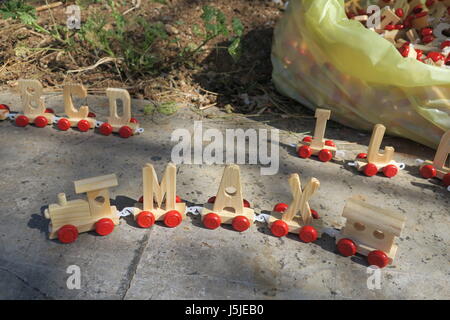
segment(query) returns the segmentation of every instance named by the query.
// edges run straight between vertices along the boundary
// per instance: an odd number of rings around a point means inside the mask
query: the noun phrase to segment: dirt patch
[[[58,7],[37,12],[37,24],[52,32],[58,30],[61,40],[14,19],[0,20],[0,41],[2,48],[0,55],[0,86],[14,88],[19,78],[38,78],[48,90],[59,91],[65,82],[80,82],[86,85],[92,93],[102,92],[107,87],[120,87],[128,89],[133,97],[148,99],[156,103],[172,102],[195,107],[203,110],[213,106],[224,108],[229,112],[240,112],[249,114],[287,113],[285,102],[289,101],[276,93],[271,82],[272,67],[270,57],[273,29],[283,10],[281,6],[272,1],[224,0],[212,1],[200,0],[160,0],[156,1],[143,1],[140,7],[130,11],[125,15],[129,20],[138,19],[144,23],[161,24],[167,37],[152,43],[151,52],[156,57],[151,69],[128,71],[120,65],[122,61],[100,51],[92,50],[78,51],[76,46],[84,46],[77,32],[63,32],[68,17],[66,7],[73,3],[69,1]],[[235,61],[227,51],[230,41],[225,36],[219,36],[208,42],[196,55],[183,60],[180,55],[183,51],[202,42],[202,37],[195,32],[195,26],[202,26],[202,14],[205,4],[221,10],[228,24],[234,19],[239,19],[244,27],[241,42],[242,46],[240,58]],[[81,6],[81,23],[89,23],[88,19],[93,15],[112,14],[108,1],[86,1],[77,1]],[[134,29],[130,27],[124,35],[125,39],[134,39],[138,44],[146,38],[138,24]],[[106,28],[117,29],[117,23],[113,20],[107,22]],[[46,1],[28,1],[35,7],[45,5]],[[123,12],[131,8],[132,4],[117,9]],[[119,42],[111,41],[110,47],[118,46]]]

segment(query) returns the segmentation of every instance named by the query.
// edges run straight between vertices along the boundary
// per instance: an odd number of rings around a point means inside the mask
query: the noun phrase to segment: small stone
[[[173,26],[169,24],[166,24],[165,27],[166,32],[171,35],[175,35],[179,34],[179,30]]]

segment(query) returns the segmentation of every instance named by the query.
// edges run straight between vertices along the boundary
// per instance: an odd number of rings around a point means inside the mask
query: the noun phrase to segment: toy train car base
[[[122,138],[127,138],[145,131],[140,127],[137,120],[131,117],[131,99],[127,90],[122,89],[108,88],[105,92],[109,99],[110,114],[106,122],[96,120],[96,115],[89,111],[89,106],[82,106],[77,110],[73,103],[72,96],[83,98],[87,98],[87,90],[82,84],[65,84],[63,91],[65,116],[59,116],[55,115],[53,110],[45,107],[43,97],[43,88],[41,83],[37,80],[18,80],[18,87],[22,102],[22,113],[12,112],[8,106],[4,105],[0,105],[0,120],[10,119],[19,127],[25,127],[30,124],[40,128],[55,124],[58,129],[65,132],[71,128],[76,128],[81,132],[85,132],[97,128],[101,134],[107,136],[114,132],[119,134]],[[117,110],[117,100],[122,101],[123,109],[123,114],[119,116]]]

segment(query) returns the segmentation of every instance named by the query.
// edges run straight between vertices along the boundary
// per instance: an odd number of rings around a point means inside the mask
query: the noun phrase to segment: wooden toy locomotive
[[[95,230],[97,234],[104,236],[110,234],[119,223],[119,216],[116,207],[110,205],[109,188],[119,185],[115,174],[108,175],[81,180],[75,182],[75,190],[77,194],[82,193],[87,193],[87,201],[80,199],[67,201],[65,193],[58,194],[58,203],[49,205],[44,214],[46,218],[51,220],[50,225],[50,239],[58,238],[63,243],[69,243],[74,242],[77,238],[79,233]]]

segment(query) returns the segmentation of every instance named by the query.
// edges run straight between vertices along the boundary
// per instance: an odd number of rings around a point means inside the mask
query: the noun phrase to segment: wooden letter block
[[[212,229],[216,229],[222,224],[231,224],[235,230],[242,232],[250,228],[251,225],[254,221],[254,210],[244,205],[245,201],[242,194],[242,186],[240,178],[240,171],[239,166],[232,164],[234,165],[229,165],[225,168],[219,188],[216,197],[209,200],[202,211],[202,220],[205,227]]]
[[[80,98],[87,98],[87,89],[81,84],[66,84],[63,90],[64,106],[66,117],[58,121],[58,127],[62,130],[66,130],[70,127],[76,127],[78,126],[81,131],[86,131],[95,128],[96,120],[88,116],[89,114],[89,106],[81,106],[79,110],[76,109],[73,103],[72,96],[76,96]]]
[[[107,88],[106,93],[109,99],[109,107],[110,113],[107,122],[112,126],[113,132],[119,132],[123,136],[120,131],[130,131],[131,135],[133,135],[138,127],[139,127],[137,123],[130,122],[131,118],[131,99],[128,91],[124,89]],[[122,101],[123,108],[121,117],[118,115],[118,111],[117,102],[118,100]]]
[[[363,156],[362,154],[356,159],[355,166],[358,171],[363,171],[366,176],[373,176],[382,171],[387,177],[391,178],[397,175],[399,170],[402,166],[393,159],[395,149],[392,147],[386,147],[383,153],[379,152],[386,128],[381,124],[377,124],[374,128],[369,145],[368,154]]]
[[[167,166],[160,185],[154,167],[150,164],[146,164],[143,170],[143,203],[138,203],[134,209],[133,213],[135,220],[140,227],[145,228],[151,227],[155,221],[163,221],[166,226],[172,228],[178,226],[186,216],[186,204],[177,200],[176,191],[176,166],[170,162]]]
[[[446,187],[450,187],[450,169],[447,165],[447,161],[449,160],[450,146],[450,131],[447,131],[443,136],[437,149],[435,157],[433,161],[428,160],[424,162],[420,168],[420,172],[423,177],[427,179],[437,177],[435,178],[441,179]]]
[[[43,94],[43,88],[41,83],[37,80],[18,80],[18,87],[20,94],[22,102],[23,111],[23,115],[16,115],[15,119],[17,125],[23,127],[30,123],[34,123],[38,127],[44,127],[53,123],[54,115],[51,113],[47,113],[44,103]]]
[[[290,233],[299,234],[300,239],[305,242],[312,242],[316,240],[320,237],[323,226],[322,220],[312,214],[308,201],[316,192],[320,186],[320,182],[315,178],[311,178],[302,191],[302,188],[300,178],[298,174],[292,174],[289,179],[289,183],[293,199],[290,205],[280,204],[276,205],[269,220],[269,226],[273,234],[278,237],[282,237]]]
[[[316,109],[316,124],[315,128],[314,137],[307,137],[302,140],[297,146],[297,151],[298,155],[302,158],[308,158],[313,155],[318,157],[322,162],[328,162],[335,156],[337,149],[333,141],[329,140],[326,141],[324,137],[326,128],[327,121],[330,119],[331,111],[323,109]]]

